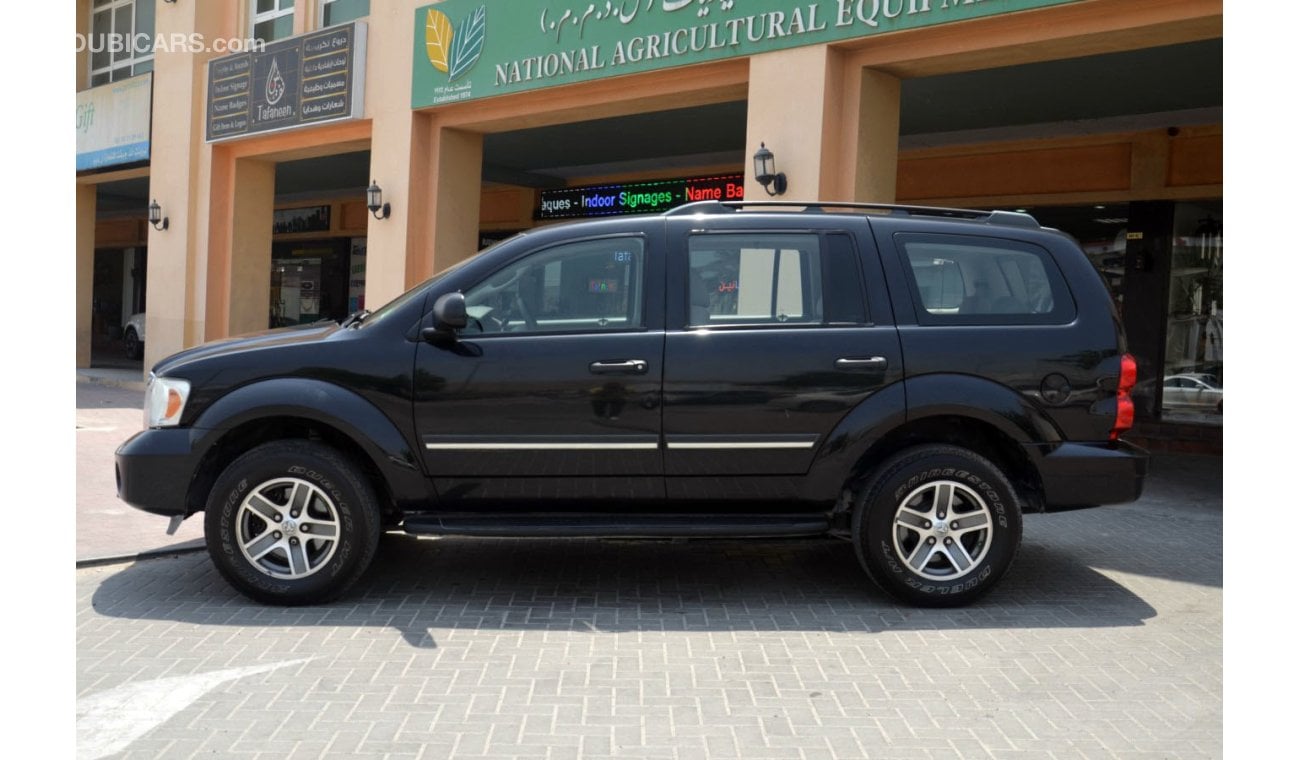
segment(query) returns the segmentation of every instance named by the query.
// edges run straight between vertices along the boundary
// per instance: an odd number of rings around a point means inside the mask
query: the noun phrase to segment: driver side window
[[[466,292],[468,324],[463,333],[474,334],[580,332],[635,329],[643,327],[641,282],[645,246],[640,238],[622,237],[585,241],[537,251],[503,268]]]

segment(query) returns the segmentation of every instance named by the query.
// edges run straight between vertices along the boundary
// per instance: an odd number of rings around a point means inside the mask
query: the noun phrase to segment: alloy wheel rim
[[[340,523],[337,507],[323,491],[307,481],[295,478],[279,478],[262,483],[242,501],[236,515],[237,541],[244,557],[259,571],[273,578],[294,580],[308,577],[326,566],[335,553],[338,544]]]
[[[893,542],[896,553],[913,573],[929,580],[946,582],[959,579],[971,573],[987,555],[993,534],[991,513],[983,498],[971,488],[957,481],[941,480],[930,482],[914,490],[899,502],[893,520]]]

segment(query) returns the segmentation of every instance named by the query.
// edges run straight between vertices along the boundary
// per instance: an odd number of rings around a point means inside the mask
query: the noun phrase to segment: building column
[[[1176,202],[1172,201],[1141,201],[1129,203],[1123,286],[1122,317],[1128,352],[1137,359],[1139,388],[1151,389],[1135,395],[1138,419],[1158,419],[1161,411],[1161,386],[1166,355],[1166,336],[1173,251],[1173,238]]]
[[[478,253],[482,185],[483,137],[480,133],[442,127],[434,123],[430,138],[430,152],[432,159],[430,204],[427,217],[430,221],[428,260],[417,263],[416,282],[428,277]]]
[[[214,54],[177,49],[159,52],[155,59],[151,148],[151,167],[159,167],[150,173],[150,199],[157,199],[169,221],[167,230],[148,229],[145,370],[166,356],[204,341],[204,328],[208,247],[210,147],[203,144],[206,113],[206,63]],[[209,40],[234,36],[239,6],[221,3],[158,4],[155,34],[166,36],[199,33]]]
[[[228,304],[226,335],[236,335],[268,329],[269,321],[272,247],[275,195],[275,162],[248,158],[234,160],[233,194],[231,204],[230,233],[230,266],[225,299]]]
[[[406,291],[413,275],[409,274],[408,260],[427,244],[424,239],[422,214],[417,212],[422,189],[428,178],[425,169],[429,163],[426,134],[428,117],[406,109],[402,111],[383,111],[375,114],[372,124],[370,177],[383,190],[384,201],[391,204],[390,217],[378,220],[372,215],[368,218],[365,288],[365,303],[372,311]]]
[[[482,165],[482,135],[441,127],[432,113],[410,110],[412,66],[409,45],[374,45],[368,51],[367,114],[371,119],[371,176],[384,191],[384,199],[392,204],[391,217],[383,220],[369,219],[367,234],[366,304],[373,310],[437,272],[477,252]],[[372,40],[408,39],[411,32],[411,7],[401,3],[372,3],[370,21]]]
[[[759,54],[750,59],[747,138],[746,199],[768,200],[767,192],[754,179],[750,157],[763,143],[775,154],[777,170],[787,175],[788,188],[784,197],[790,200],[861,201],[890,203],[894,201],[897,170],[900,80],[882,72],[849,67],[840,53],[828,46],[810,46]]]
[[[901,82],[897,77],[870,69],[859,69],[860,82],[858,86],[856,159],[853,200],[861,202],[882,203],[895,203],[897,185]]]
[[[93,293],[96,215],[96,198],[97,184],[76,184],[76,368],[90,367],[93,323]]]
[[[837,200],[825,160],[826,149],[835,145],[834,134],[839,129],[840,101],[838,97],[840,74],[832,53],[826,46],[809,46],[760,54],[751,57],[748,90],[745,198],[752,201],[770,199],[766,190],[755,179],[752,156],[764,144],[774,155],[777,171],[786,175],[788,185],[784,198],[791,200]]]
[[[439,126],[431,115],[407,112],[404,118],[396,114],[374,122],[371,157],[371,173],[392,206],[390,219],[369,220],[366,286],[366,303],[374,309],[438,272],[478,252],[483,139],[479,133]]]

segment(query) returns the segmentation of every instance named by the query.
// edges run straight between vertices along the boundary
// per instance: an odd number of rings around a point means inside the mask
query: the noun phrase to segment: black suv
[[[386,528],[417,534],[481,536],[749,537],[834,536],[852,541],[866,573],[894,597],[924,606],[962,604],[987,591],[1010,566],[1022,537],[1022,514],[1132,501],[1140,496],[1147,455],[1118,438],[1132,423],[1135,374],[1107,288],[1075,242],[1024,214],[892,206],[704,202],[683,206],[660,216],[608,219],[535,229],[506,240],[423,283],[372,314],[210,343],[174,355],[155,366],[146,395],[147,428],[121,446],[116,457],[119,497],[174,522],[204,510],[206,541],[215,566],[239,591],[264,602],[304,605],[334,598],[364,574]]]

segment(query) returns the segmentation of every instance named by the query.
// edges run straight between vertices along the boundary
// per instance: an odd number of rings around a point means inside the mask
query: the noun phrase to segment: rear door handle
[[[839,369],[853,370],[872,369],[885,369],[888,365],[887,357],[875,356],[873,357],[843,357],[836,360],[834,365]]]
[[[643,360],[635,359],[620,361],[598,361],[590,364],[589,369],[592,374],[646,374],[649,364]]]

